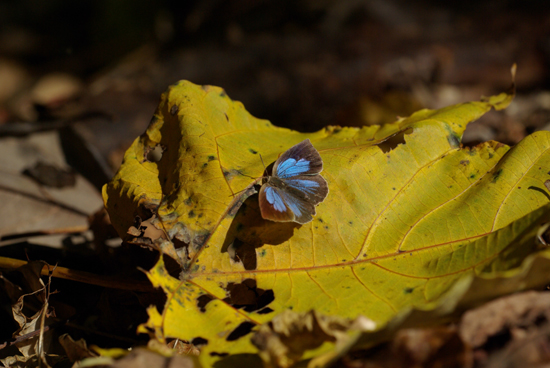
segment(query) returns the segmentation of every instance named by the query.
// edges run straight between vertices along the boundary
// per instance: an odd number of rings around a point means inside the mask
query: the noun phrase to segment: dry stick
[[[47,363],[45,356],[44,347],[45,320],[49,303],[48,302],[48,297],[47,295],[44,304],[42,308],[39,333],[39,338],[37,347],[38,363],[39,368],[41,368],[43,363]]]
[[[11,341],[0,344],[0,350],[1,350],[9,346],[12,346],[20,342],[22,342],[33,338],[37,336],[40,332],[40,330],[38,330],[19,336],[15,338]],[[46,332],[51,329],[54,325],[50,325],[48,326],[44,326],[44,332]],[[60,323],[59,321],[56,325]]]
[[[46,330],[45,327],[45,321],[48,313],[49,301],[49,297],[51,294],[51,280],[53,272],[57,267],[57,263],[49,273],[48,277],[48,281],[44,288],[45,293],[44,302],[41,313],[40,330],[38,345],[38,350],[37,354],[39,359],[38,360],[39,368],[41,368],[43,362],[47,367],[50,367],[46,359],[44,348],[44,334]]]
[[[86,226],[78,226],[63,228],[46,229],[21,233],[9,234],[0,236],[0,242],[5,241],[18,239],[23,238],[28,238],[46,235],[50,235],[65,234],[69,235],[74,234],[79,234],[85,232],[89,230],[89,226],[85,225]]]
[[[57,266],[51,273],[52,278],[53,277],[70,280],[108,288],[133,291],[148,292],[155,290],[151,283],[134,280],[127,280],[109,276],[99,275],[83,271],[79,271]],[[5,257],[0,257],[0,268],[9,269],[15,269],[28,263],[26,261]],[[50,276],[50,270],[43,268],[41,272],[42,276]]]
[[[65,119],[49,120],[51,121],[46,120],[34,122],[11,122],[0,126],[0,137],[9,136],[24,136],[39,132],[54,130],[69,126],[77,122],[97,118],[101,118],[112,121],[113,117],[112,115],[101,111],[90,111]]]

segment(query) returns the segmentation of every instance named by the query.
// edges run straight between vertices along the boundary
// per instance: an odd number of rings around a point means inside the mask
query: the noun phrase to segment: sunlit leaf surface
[[[253,118],[239,102],[232,101],[219,87],[199,86],[183,81],[166,91],[146,133],[137,139],[125,155],[124,163],[115,178],[104,187],[103,196],[113,223],[122,237],[135,222],[136,215],[143,219],[151,218],[164,235],[154,240],[185,268],[181,281],[168,275],[161,261],[150,272],[150,279],[169,294],[164,312],[151,307],[148,326],[160,338],[177,337],[202,346],[201,360],[207,367],[240,358],[258,365],[257,351],[249,340],[253,329],[287,308],[300,313],[312,309],[322,313],[352,318],[361,314],[382,325],[407,307],[423,308],[437,302],[461,276],[505,271],[520,264],[535,248],[534,242],[516,240],[537,227],[550,199],[544,186],[550,172],[550,132],[536,132],[513,148],[491,141],[469,149],[459,147],[465,127],[491,109],[506,108],[513,95],[504,93],[480,102],[471,102],[434,111],[425,109],[389,125],[358,128],[329,127],[319,132],[304,134],[274,126],[267,121]],[[269,166],[283,151],[309,137],[324,161],[323,177],[327,180],[330,191],[311,224],[277,223],[263,220],[250,185],[265,172],[260,157]],[[162,147],[162,157],[157,162],[149,156],[155,147]]]

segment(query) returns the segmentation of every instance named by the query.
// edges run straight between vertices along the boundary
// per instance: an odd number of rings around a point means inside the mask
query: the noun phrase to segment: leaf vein
[[[539,153],[537,158],[532,161],[531,165],[526,169],[524,173],[522,173],[514,185],[510,186],[510,189],[503,200],[502,201],[498,209],[493,222],[492,226],[491,231],[494,231],[495,226],[502,209],[505,202],[511,194],[518,184],[527,174],[541,157],[542,156],[550,150],[550,148],[548,148],[543,151]],[[534,140],[536,143],[536,139],[531,139]]]

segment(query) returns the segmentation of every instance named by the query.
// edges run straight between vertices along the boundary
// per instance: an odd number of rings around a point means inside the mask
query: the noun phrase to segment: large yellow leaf
[[[180,281],[168,275],[161,260],[150,272],[150,279],[170,296],[162,313],[151,307],[147,325],[159,338],[178,337],[203,346],[200,360],[207,366],[229,359],[226,354],[255,354],[248,332],[283,310],[306,311],[314,308],[321,313],[352,317],[362,314],[382,325],[405,308],[432,305],[461,277],[484,272],[500,272],[516,266],[533,250],[534,242],[514,248],[516,238],[532,230],[547,209],[548,197],[543,186],[550,170],[550,132],[539,132],[528,137],[513,148],[492,141],[471,149],[459,147],[465,126],[492,108],[505,108],[513,96],[505,93],[479,102],[471,102],[433,111],[425,109],[393,124],[361,128],[330,127],[315,133],[304,134],[272,126],[269,122],[252,117],[240,103],[231,101],[220,88],[181,82],[165,92],[147,132],[136,140],[127,152],[123,164],[113,181],[103,188],[104,199],[113,223],[122,237],[134,223],[136,214],[144,220],[154,214],[150,223],[162,230],[163,236],[153,240],[164,252],[179,260],[185,270]],[[259,153],[266,164],[274,162],[283,151],[308,137],[320,153],[325,165],[322,174],[329,184],[330,194],[319,206],[313,222],[303,225],[262,220],[251,183],[264,172]],[[165,150],[159,162],[149,162],[146,157],[158,144]],[[256,364],[257,355],[243,355]]]

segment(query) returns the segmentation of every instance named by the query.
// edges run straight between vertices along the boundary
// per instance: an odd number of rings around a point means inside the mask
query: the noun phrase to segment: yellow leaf
[[[259,360],[249,338],[255,327],[288,308],[299,313],[314,309],[322,313],[351,318],[361,314],[381,325],[406,308],[422,308],[438,301],[461,278],[486,271],[501,272],[516,266],[534,249],[534,242],[517,248],[515,240],[538,223],[549,202],[544,184],[550,170],[550,132],[536,132],[513,148],[491,141],[470,149],[459,147],[464,128],[492,108],[505,108],[513,96],[505,93],[479,102],[471,102],[436,110],[422,110],[393,124],[360,128],[328,127],[318,132],[305,134],[272,126],[269,122],[252,117],[239,102],[231,101],[219,87],[199,86],[184,81],[172,87],[164,94],[147,132],[136,140],[126,154],[122,168],[103,191],[105,203],[117,232],[123,237],[134,224],[136,215],[162,230],[163,236],[151,241],[182,264],[185,270],[180,281],[169,276],[161,260],[148,274],[153,283],[164,288],[169,298],[163,312],[149,308],[150,321],[140,329],[152,331],[158,339],[174,336],[203,346],[200,361],[207,367],[235,352],[257,364]],[[317,207],[317,215],[309,224],[279,223],[262,220],[251,184],[265,172],[259,154],[266,164],[273,163],[283,151],[309,137],[325,163],[322,174],[331,189],[326,200]],[[159,145],[164,150],[160,161],[147,160],[149,152]]]

